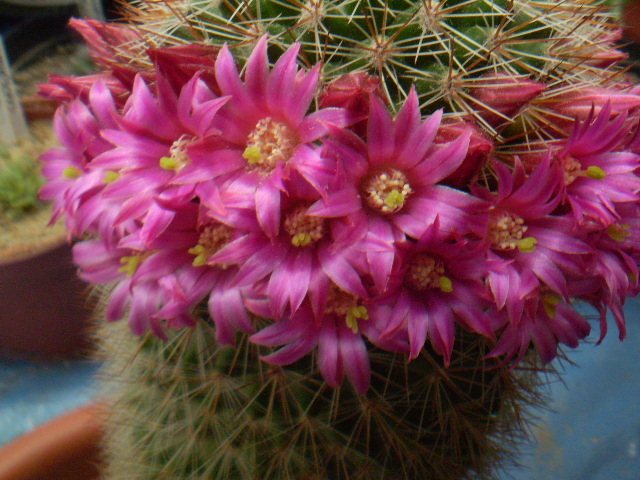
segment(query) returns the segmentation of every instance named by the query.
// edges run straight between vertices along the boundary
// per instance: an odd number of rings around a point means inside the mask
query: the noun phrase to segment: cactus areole
[[[625,338],[624,300],[637,294],[640,235],[640,181],[639,88],[627,71],[612,8],[604,1],[447,0],[437,1],[312,0],[307,2],[178,0],[169,2],[139,0],[127,7],[128,23],[118,24],[73,20],[103,71],[89,77],[53,77],[41,92],[61,102],[54,123],[62,145],[43,156],[46,183],[40,195],[54,203],[54,221],[64,217],[81,277],[103,288],[105,320],[129,327],[103,330],[107,370],[127,377],[118,391],[108,450],[110,478],[369,479],[458,478],[491,474],[506,456],[505,448],[526,429],[527,407],[537,403],[542,382],[535,372],[554,370],[549,362],[590,335],[591,325],[575,306],[580,301],[599,312],[600,340],[606,335],[609,311]]]

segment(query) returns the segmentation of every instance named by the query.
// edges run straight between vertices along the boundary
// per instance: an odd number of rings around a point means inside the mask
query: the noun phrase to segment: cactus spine
[[[170,332],[168,343],[150,335],[140,338],[132,336],[125,322],[103,326],[100,336],[105,355],[105,394],[113,406],[108,430],[106,479],[236,479],[241,480],[346,479],[433,479],[488,478],[524,434],[528,407],[540,403],[540,391],[536,386],[539,367],[531,363],[514,371],[493,361],[478,361],[485,351],[481,338],[461,335],[450,367],[443,368],[439,359],[427,352],[412,362],[382,351],[371,354],[374,372],[372,387],[366,396],[358,395],[348,383],[335,390],[326,385],[310,361],[283,368],[269,366],[258,360],[259,348],[241,339],[237,348],[217,346],[210,323],[202,321],[193,329]]]
[[[620,75],[623,68],[614,64],[604,69],[594,65],[593,59],[606,58],[617,33],[612,10],[604,0],[530,1],[526,0],[428,0],[417,2],[406,0],[375,1],[313,0],[290,2],[268,0],[244,1],[179,0],[171,3],[140,1],[129,8],[129,20],[142,33],[142,43],[148,46],[179,44],[189,41],[199,41],[215,45],[230,44],[239,58],[247,55],[260,35],[269,34],[274,44],[283,51],[294,42],[301,42],[300,64],[307,65],[323,62],[323,79],[326,85],[348,71],[367,71],[380,77],[389,103],[393,109],[404,101],[411,85],[416,85],[425,112],[443,108],[450,115],[467,115],[476,121],[510,153],[531,142],[532,134],[548,140],[565,132],[553,127],[558,114],[548,107],[559,98],[586,85],[610,86],[625,82]],[[507,114],[499,112],[500,122],[486,120],[487,113],[496,113],[491,106],[476,98],[478,90],[491,85],[489,79],[501,74],[539,82],[545,91],[525,108],[517,108]]]

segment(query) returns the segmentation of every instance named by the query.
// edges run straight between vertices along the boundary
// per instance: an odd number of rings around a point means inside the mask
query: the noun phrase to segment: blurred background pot
[[[97,403],[74,410],[47,423],[22,436],[0,449],[0,480],[98,480],[99,448],[102,432],[100,417],[101,408]]]
[[[3,258],[0,252],[0,357],[7,359],[25,359],[43,361],[59,360],[85,356],[90,344],[88,330],[92,309],[86,295],[86,284],[77,278],[76,272],[71,260],[70,246],[62,239],[50,244],[44,245],[27,255],[8,257]]]

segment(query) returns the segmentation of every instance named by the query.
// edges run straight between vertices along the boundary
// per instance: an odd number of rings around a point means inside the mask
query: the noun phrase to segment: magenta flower
[[[136,219],[143,221],[142,235],[147,244],[157,237],[173,218],[173,211],[163,206],[164,202],[189,202],[198,192],[196,185],[176,185],[172,183],[180,170],[200,156],[205,155],[220,142],[217,129],[213,125],[213,118],[227,99],[214,96],[198,75],[187,81],[177,98],[159,73],[156,81],[159,94],[154,95],[141,76],[136,77],[133,90],[118,121],[118,128],[105,129],[100,133],[116,147],[94,159],[94,166],[117,173],[113,180],[103,193],[104,198],[118,200],[122,204],[117,222]]]
[[[491,312],[499,317],[502,315],[503,321],[506,325],[498,342],[489,354],[490,357],[504,356],[506,361],[511,361],[515,364],[522,360],[532,343],[543,362],[548,363],[557,356],[557,343],[562,343],[572,348],[576,348],[581,340],[585,338],[590,332],[592,326],[568,303],[563,301],[561,297],[551,292],[540,293],[536,296],[532,296],[526,300],[523,315],[516,321],[510,320],[504,312]]]
[[[116,124],[115,118],[116,112],[113,99],[109,91],[102,82],[98,82],[91,88],[87,105],[78,99],[57,110],[54,120],[54,127],[61,144],[40,156],[43,163],[42,174],[49,182],[40,190],[40,195],[43,200],[53,200],[54,208],[51,223],[66,215],[66,224],[70,235],[79,236],[90,228],[111,206],[94,201],[109,183],[111,173],[108,169],[97,167],[93,164],[94,158],[111,149],[113,145],[101,137],[101,131],[105,128],[113,128]]]
[[[329,217],[348,215],[353,225],[350,235],[351,240],[365,239],[369,244],[374,243],[379,247],[368,249],[367,256],[368,269],[380,291],[384,291],[393,266],[394,244],[405,234],[415,239],[438,218],[441,231],[463,235],[471,231],[483,235],[486,221],[481,212],[484,202],[462,191],[438,184],[454,172],[466,158],[471,129],[464,129],[458,137],[446,144],[433,144],[438,133],[442,112],[438,111],[422,122],[416,93],[413,88],[395,120],[382,102],[375,94],[370,97],[367,143],[345,129],[333,128],[331,139],[324,142],[328,151],[339,162],[340,176],[344,181],[326,195],[326,199],[312,208],[312,214]]]
[[[246,63],[244,79],[240,77],[229,49],[224,45],[218,56],[215,67],[216,79],[221,95],[228,96],[228,101],[220,111],[213,123],[227,144],[200,156],[175,179],[176,183],[200,182],[231,173],[242,177],[242,182],[253,185],[257,217],[260,224],[269,237],[276,237],[280,226],[280,203],[285,181],[296,171],[319,193],[324,194],[326,185],[334,174],[335,166],[322,157],[313,143],[327,134],[328,124],[343,126],[351,122],[346,110],[335,108],[323,109],[307,114],[317,90],[319,65],[307,72],[298,69],[296,62],[299,45],[294,45],[278,59],[273,69],[269,68],[267,54],[267,38],[262,36]]]
[[[487,281],[499,310],[507,307],[510,320],[517,323],[523,312],[527,298],[536,295],[541,285],[568,299],[567,276],[584,272],[584,255],[591,252],[588,246],[576,236],[575,223],[571,218],[551,215],[561,201],[557,193],[559,184],[562,180],[562,173],[557,169],[552,168],[547,157],[528,177],[519,161],[512,172],[502,163],[494,163],[498,179],[497,193],[478,187],[474,189],[477,194],[491,203],[487,237],[490,249],[488,259],[490,265]]]
[[[427,229],[416,242],[406,241],[398,246],[400,260],[393,275],[397,280],[387,295],[383,296],[382,304],[391,306],[390,312],[379,311],[388,315],[385,319],[386,325],[373,343],[388,342],[390,337],[407,338],[410,360],[417,357],[428,339],[436,352],[443,356],[446,365],[450,363],[457,325],[490,338],[493,337],[493,327],[485,312],[489,305],[490,296],[483,283],[487,268],[484,260],[485,254],[483,245],[477,241],[475,246],[466,241],[442,233],[437,218],[435,223]]]
[[[595,119],[593,110],[584,122],[577,121],[571,136],[561,150],[554,155],[553,160],[561,166],[564,172],[563,192],[566,200],[569,204],[578,223],[594,220],[606,227],[620,218],[615,209],[615,203],[639,201],[640,181],[635,172],[640,165],[640,155],[627,151],[615,151],[629,130],[625,127],[626,115],[619,115],[613,120],[611,114],[611,104],[607,103]]]
[[[296,175],[285,183],[288,194],[280,204],[281,210],[277,215],[283,220],[275,237],[269,238],[261,228],[253,210],[253,218],[248,217],[246,208],[227,208],[225,213],[218,214],[212,211],[208,213],[240,231],[241,236],[208,260],[212,264],[236,264],[239,270],[235,280],[237,284],[247,286],[261,282],[265,283],[270,312],[268,316],[277,320],[286,315],[292,316],[307,298],[318,318],[322,316],[329,282],[333,282],[342,288],[362,296],[367,295],[359,275],[349,261],[350,256],[356,253],[346,245],[338,246],[333,239],[349,227],[344,218],[324,218],[324,216],[310,214],[310,210],[320,196],[300,175]],[[245,189],[250,190],[251,186],[244,185]],[[230,187],[225,193],[234,190]]]
[[[368,389],[370,380],[370,364],[363,336],[363,329],[367,329],[370,322],[367,307],[359,297],[338,287],[331,283],[327,288],[327,300],[322,318],[318,321],[310,305],[306,301],[293,316],[282,319],[263,329],[250,337],[251,342],[261,345],[281,348],[261,358],[266,362],[278,365],[285,365],[293,363],[317,349],[317,360],[320,371],[327,383],[333,387],[339,387],[346,375],[360,394],[365,394]],[[255,314],[262,315],[268,314],[268,309],[255,309],[260,303],[253,303]]]

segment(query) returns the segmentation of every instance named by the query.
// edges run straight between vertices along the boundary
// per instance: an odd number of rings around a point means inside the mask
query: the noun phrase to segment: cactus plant
[[[379,350],[371,354],[375,376],[371,390],[362,397],[349,384],[335,390],[327,386],[310,361],[290,367],[271,367],[259,362],[260,349],[243,339],[237,348],[217,344],[213,326],[204,319],[194,329],[173,332],[166,342],[150,334],[139,340],[131,335],[125,324],[104,324],[99,332],[105,363],[103,370],[105,395],[116,400],[107,423],[106,479],[191,479],[230,478],[251,480],[257,478],[284,479],[398,479],[403,478],[452,479],[472,474],[479,478],[492,478],[497,468],[508,461],[508,454],[524,439],[531,407],[540,405],[545,396],[540,384],[543,371],[552,376],[553,372],[530,360],[514,371],[494,360],[477,361],[488,348],[480,338],[461,334],[449,368],[443,368],[436,356],[427,351],[409,365],[402,357]]]
[[[26,155],[18,155],[7,146],[0,144],[0,211],[7,219],[12,220],[16,219],[24,214],[37,208],[40,203],[38,193],[43,184],[36,159]]]
[[[490,477],[516,439],[522,438],[562,344],[574,349],[592,328],[575,306],[582,301],[599,311],[601,339],[607,332],[607,312],[612,312],[622,339],[625,334],[624,301],[638,292],[640,221],[638,91],[615,44],[620,33],[605,2],[595,0],[537,1],[532,0],[238,1],[181,0],[172,2],[138,1],[129,6],[127,25],[75,21],[104,73],[84,78],[55,77],[42,91],[61,102],[56,129],[65,145],[44,157],[48,182],[41,194],[55,203],[54,219],[65,216],[70,235],[83,239],[73,249],[80,276],[102,288],[106,321],[126,319],[135,336],[118,323],[101,328],[111,421],[107,441],[108,478],[386,479]]]

